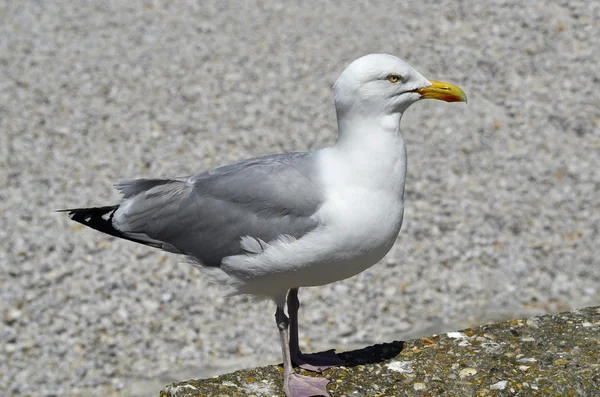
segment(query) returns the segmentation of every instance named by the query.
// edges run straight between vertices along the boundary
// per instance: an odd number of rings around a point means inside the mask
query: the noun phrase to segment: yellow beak
[[[450,83],[434,81],[430,81],[432,86],[416,90],[417,93],[421,94],[423,98],[439,99],[448,102],[467,102],[467,98],[465,93],[458,87]]]

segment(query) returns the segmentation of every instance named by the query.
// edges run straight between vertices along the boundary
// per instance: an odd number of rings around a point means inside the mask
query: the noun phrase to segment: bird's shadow
[[[342,352],[337,354],[340,358],[346,362],[343,366],[347,367],[352,367],[362,365],[380,363],[390,359],[398,355],[404,348],[404,341],[393,341],[395,342],[379,344],[351,351]]]

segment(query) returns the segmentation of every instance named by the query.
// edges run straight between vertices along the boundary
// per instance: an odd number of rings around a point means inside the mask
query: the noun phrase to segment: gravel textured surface
[[[328,369],[319,375],[302,370],[301,374],[329,379],[327,388],[334,397],[489,397],[508,396],[531,397],[598,397],[600,390],[600,339],[600,307],[591,307],[562,313],[496,323],[449,333],[399,342],[385,343],[343,353],[346,364],[342,367]],[[283,396],[283,382],[280,364],[243,370],[205,379],[184,381],[165,386],[160,397],[232,397]]]
[[[336,127],[330,87],[344,67],[355,58],[373,51],[397,54],[429,78],[457,83],[468,94],[468,106],[426,100],[410,108],[402,123],[409,154],[405,221],[397,245],[381,263],[349,281],[302,291],[301,332],[305,349],[352,348],[502,319],[600,304],[600,3],[592,1],[454,1],[317,3],[251,0],[230,6],[224,1],[4,1],[0,2],[0,377],[1,395],[71,396],[154,395],[167,383],[280,360],[272,305],[238,297],[227,300],[197,271],[173,256],[84,229],[52,210],[66,207],[108,204],[120,199],[110,185],[121,177],[178,176],[241,159],[281,151],[313,150],[334,142]]]

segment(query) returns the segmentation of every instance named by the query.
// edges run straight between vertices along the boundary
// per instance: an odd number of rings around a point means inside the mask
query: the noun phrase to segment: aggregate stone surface
[[[595,397],[600,393],[600,307],[592,307],[574,311],[515,320],[405,341],[397,341],[379,344],[339,354],[346,362],[344,366],[329,369],[318,375],[302,371],[302,375],[324,377],[329,381],[327,388],[332,397],[455,396],[500,397],[505,395],[540,397],[576,396]],[[282,365],[238,371],[209,379],[190,380],[168,385],[160,392],[160,397],[234,397],[283,396]]]

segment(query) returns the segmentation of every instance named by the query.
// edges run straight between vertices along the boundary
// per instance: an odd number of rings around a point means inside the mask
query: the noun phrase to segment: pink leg
[[[301,352],[299,347],[298,326],[298,312],[300,305],[298,297],[298,288],[290,290],[287,297],[287,303],[290,325],[290,335],[289,348],[292,362],[303,369],[315,372],[319,372],[332,367],[344,365],[346,363],[336,355],[334,349],[323,352],[310,354],[305,354]]]
[[[275,316],[280,335],[283,356],[284,376],[284,391],[287,397],[304,397],[323,396],[328,397],[330,396],[326,389],[326,385],[330,382],[325,378],[319,378],[299,375],[294,373],[292,366],[289,345],[288,331],[289,325],[289,319],[285,314],[283,308],[278,306],[276,312]]]

